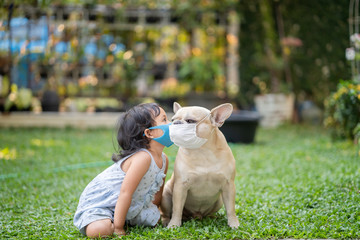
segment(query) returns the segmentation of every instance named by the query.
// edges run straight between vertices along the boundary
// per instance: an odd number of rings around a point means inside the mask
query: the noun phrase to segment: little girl
[[[113,234],[122,235],[126,234],[124,228],[125,223],[132,225],[155,226],[160,218],[159,208],[166,174],[168,166],[168,158],[163,152],[164,146],[170,146],[172,143],[169,137],[168,127],[170,123],[164,110],[155,103],[141,104],[134,107],[121,116],[118,130],[117,139],[119,146],[122,150],[117,154],[113,155],[114,164],[102,172],[89,183],[81,195],[78,207],[74,217],[74,223],[84,235],[92,238],[108,236]]]

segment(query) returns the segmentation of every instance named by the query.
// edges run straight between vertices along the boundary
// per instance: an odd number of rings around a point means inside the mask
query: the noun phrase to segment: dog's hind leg
[[[206,211],[205,216],[207,216],[215,213],[220,210],[223,205],[223,202],[221,197],[219,197],[215,204],[214,204],[212,209],[210,209],[207,213]]]

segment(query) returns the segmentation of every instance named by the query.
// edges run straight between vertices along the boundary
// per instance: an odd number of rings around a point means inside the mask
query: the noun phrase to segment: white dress
[[[85,235],[85,229],[87,225],[95,221],[103,219],[110,219],[114,222],[114,216],[115,206],[120,192],[121,186],[126,174],[121,168],[122,163],[134,154],[131,154],[110,166],[92,180],[84,190],[80,197],[78,206],[74,218],[74,225]],[[162,168],[160,169],[155,162],[153,157],[149,151],[145,149],[142,149],[138,151],[146,151],[151,157],[151,163],[148,170],[143,177],[133,194],[130,206],[126,216],[126,221],[132,225],[155,226],[160,218],[160,214],[158,208],[152,203],[155,193],[158,192],[163,183],[163,179],[166,175],[165,174],[166,157],[164,153],[162,155]]]

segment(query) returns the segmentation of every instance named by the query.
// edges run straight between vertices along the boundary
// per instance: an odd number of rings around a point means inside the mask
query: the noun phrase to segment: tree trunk
[[[271,88],[271,92],[279,92],[280,88],[280,83],[277,69],[275,67],[277,59],[276,52],[276,36],[274,20],[273,18],[271,5],[269,0],[264,0],[260,5],[260,10],[262,17],[262,24],[264,29],[265,41],[264,47],[266,58],[268,70],[270,74]]]

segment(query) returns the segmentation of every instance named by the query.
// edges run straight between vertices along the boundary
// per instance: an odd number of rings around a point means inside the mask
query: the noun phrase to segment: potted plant
[[[123,105],[121,101],[119,101],[115,98],[96,98],[95,101],[95,111],[98,112],[120,112],[122,109]]]
[[[201,54],[200,50],[195,49],[191,52],[196,53],[188,58],[180,65],[179,74],[180,83],[188,83],[190,92],[184,96],[187,105],[191,105],[202,106],[211,109],[226,101],[225,97],[224,82],[225,78],[220,59],[211,54]],[[256,130],[261,116],[257,112],[251,111],[234,111],[230,117],[225,122],[221,129],[228,142],[251,143],[255,141]]]
[[[271,6],[270,1],[264,1],[260,6],[260,10],[263,24],[264,36],[263,49],[257,53],[257,62],[260,69],[264,69],[263,74],[253,78],[254,83],[259,86],[260,91],[260,95],[255,96],[255,103],[257,111],[261,114],[262,118],[260,124],[265,127],[275,127],[282,123],[282,122],[291,120],[293,115],[294,109],[295,97],[292,91],[292,82],[289,65],[289,59],[292,48],[301,46],[302,44],[300,39],[292,37],[285,37],[283,31],[281,22],[282,20],[280,10],[276,8],[277,22],[274,21],[273,16],[273,6]],[[279,30],[279,36],[281,41],[277,38],[276,23]]]
[[[189,84],[190,88],[189,93],[185,96],[185,100],[187,105],[191,105],[202,106],[207,108],[211,108],[223,102],[223,97],[220,97],[218,93],[223,93],[222,88],[222,81],[225,79],[223,70],[221,66],[221,61],[215,57],[209,55],[203,54],[196,54],[198,55],[193,55],[184,60],[180,65],[180,68],[178,74],[181,83],[185,83]]]
[[[112,83],[109,85],[110,89],[110,95],[114,94],[118,94],[120,93],[122,100],[126,101],[127,100],[136,95],[136,78],[138,75],[139,67],[138,67],[132,52],[133,51],[129,50],[125,52],[118,52],[115,56],[115,62],[113,66],[111,74],[112,78]]]
[[[181,83],[175,78],[168,78],[164,80],[163,80],[160,86],[160,93],[156,95],[155,100],[163,107],[165,111],[172,112],[173,108],[173,103],[179,101],[179,99],[183,98],[190,90],[190,85],[187,83]]]
[[[289,92],[273,92],[269,91],[265,82],[259,78],[255,77],[253,80],[255,84],[259,86],[261,94],[255,96],[255,103],[256,109],[260,114],[262,118],[261,118],[260,122],[261,126],[266,127],[275,127],[279,125],[285,121],[291,120],[293,114],[295,97],[293,93]]]
[[[11,87],[11,91],[10,93],[5,100],[4,109],[6,113],[13,111],[27,111],[32,110],[36,112],[40,111],[40,104],[37,98],[33,96],[32,92],[30,89],[26,88],[20,88],[19,90],[16,84],[12,84]]]
[[[324,124],[327,128],[331,129],[333,138],[345,138],[357,141],[360,134],[360,84],[352,81],[341,81],[338,85],[337,91],[330,95],[325,101],[325,115]]]

